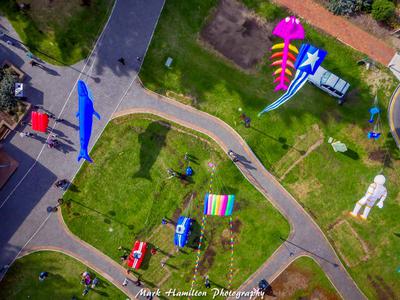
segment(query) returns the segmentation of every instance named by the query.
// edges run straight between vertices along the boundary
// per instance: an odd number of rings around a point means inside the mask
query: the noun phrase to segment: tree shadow
[[[171,127],[169,123],[155,121],[150,123],[144,132],[139,134],[138,139],[139,143],[141,144],[139,156],[140,162],[140,169],[132,176],[135,178],[143,178],[151,180],[150,171],[156,160],[161,150],[166,144],[165,140],[168,133]]]

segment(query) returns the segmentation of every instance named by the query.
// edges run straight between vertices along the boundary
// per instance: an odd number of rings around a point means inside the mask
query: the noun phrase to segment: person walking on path
[[[139,276],[135,284],[136,286],[140,287],[141,285],[140,277]]]
[[[33,67],[37,66],[38,67],[42,67],[42,65],[37,62],[33,60],[30,60],[29,64]]]
[[[122,57],[121,56],[118,60],[118,62],[122,64],[123,65],[125,65],[125,59]]]
[[[126,276],[122,284],[122,286],[127,286],[128,282],[128,278]]]

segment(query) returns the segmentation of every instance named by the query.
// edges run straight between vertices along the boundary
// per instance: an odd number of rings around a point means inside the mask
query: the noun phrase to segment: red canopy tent
[[[36,131],[42,132],[46,133],[49,120],[48,122],[48,116],[46,113],[42,113],[34,111],[31,114],[31,119],[32,129]]]

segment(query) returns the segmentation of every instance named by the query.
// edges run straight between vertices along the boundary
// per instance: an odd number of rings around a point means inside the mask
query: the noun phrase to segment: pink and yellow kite
[[[224,195],[208,194],[208,192],[205,196],[204,203],[204,214],[206,215],[229,216],[232,214],[234,203],[235,195]]]

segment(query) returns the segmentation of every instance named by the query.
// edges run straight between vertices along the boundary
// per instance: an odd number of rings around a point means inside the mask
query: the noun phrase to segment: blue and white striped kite
[[[278,99],[274,102],[262,110],[258,115],[259,116],[269,111],[273,110],[277,108],[286,102],[298,92],[307,81],[308,76],[314,74],[324,59],[327,54],[326,51],[315,47],[309,44],[302,44],[294,66],[297,70],[294,78],[290,84],[287,91]]]

